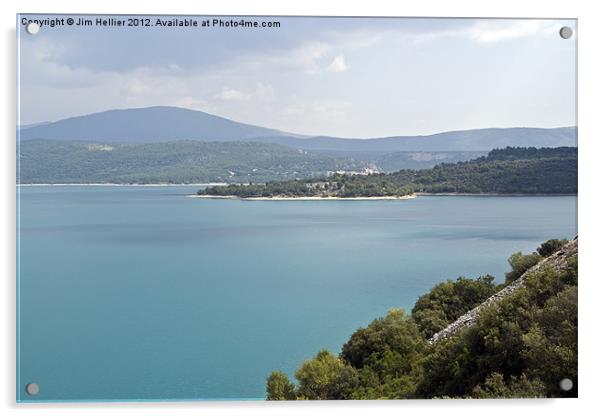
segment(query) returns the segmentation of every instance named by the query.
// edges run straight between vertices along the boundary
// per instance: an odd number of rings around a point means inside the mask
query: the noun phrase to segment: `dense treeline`
[[[477,159],[480,160],[503,160],[526,159],[555,158],[577,158],[577,148],[575,147],[538,148],[534,147],[507,147],[500,149],[495,149],[489,152],[488,155]]]
[[[313,180],[303,180],[247,185],[232,185],[225,187],[215,187],[199,190],[199,194],[214,195],[232,195],[242,197],[303,196],[328,196],[347,197],[370,196],[402,196],[416,192],[439,193],[557,194],[577,194],[577,148],[509,148],[492,150],[487,156],[470,161],[451,164],[440,164],[431,169],[419,170],[402,170],[391,174],[349,175],[338,174]]]
[[[347,175],[335,174],[327,179],[313,180],[294,180],[261,184],[232,184],[225,186],[219,186],[209,187],[198,191],[198,195],[223,196],[235,196],[243,198],[260,197],[272,197],[276,196],[283,197],[327,197],[332,196],[349,198],[356,197],[385,196],[403,196],[412,194],[414,190],[409,186],[403,186],[383,178],[381,181],[373,180],[379,176]]]
[[[533,265],[533,259],[543,259],[562,247],[566,240],[551,240],[541,245],[532,255],[515,254],[510,259],[511,269],[504,284],[495,285],[491,276],[468,279],[463,277],[437,285],[430,292],[419,298],[409,316],[398,308],[355,332],[343,346],[338,357],[324,350],[302,364],[295,373],[296,384],[292,383],[284,372],[277,371],[267,377],[267,400],[323,399],[358,399],[463,398],[576,397],[577,391],[577,254],[568,257],[566,269],[544,268],[528,275],[525,285],[498,302],[483,309],[477,323],[434,345],[428,344],[428,338],[511,282],[527,264]],[[574,384],[573,390],[563,391],[558,382],[568,377]]]
[[[430,170],[413,171],[404,170],[391,174],[393,180],[398,183],[411,184],[416,191],[426,192],[493,193],[556,194],[570,194],[577,193],[577,153],[576,148],[565,148],[508,148],[491,151],[487,156],[471,161],[452,164],[441,164]]]

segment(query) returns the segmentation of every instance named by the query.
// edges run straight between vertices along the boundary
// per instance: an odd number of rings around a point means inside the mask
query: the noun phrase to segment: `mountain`
[[[22,130],[35,127],[46,125],[51,123],[52,122],[44,121],[42,122],[34,123],[22,125],[21,124],[18,128]]]
[[[214,142],[180,141],[160,143],[100,143],[76,141],[30,140],[21,142],[19,149],[19,184],[62,183],[165,183],[260,182],[310,177],[314,175],[325,175],[330,171],[361,171],[367,168],[365,163],[343,158],[337,158],[289,148],[283,145],[241,142]]]
[[[238,122],[199,111],[173,107],[149,107],[135,109],[113,110],[70,118],[40,125],[20,128],[20,140],[38,139],[59,140],[75,140],[99,142],[140,143],[163,142],[176,140],[215,141],[249,141],[284,145],[298,149],[322,151],[356,152],[356,159],[368,160],[362,153],[376,152],[380,155],[391,152],[408,151],[459,151],[464,152],[483,151],[510,146],[555,147],[564,146],[576,146],[577,130],[574,126],[548,129],[536,128],[493,128],[446,132],[422,136],[399,136],[369,139],[352,139],[322,136],[308,137]]]
[[[567,146],[574,147],[577,143],[577,127],[561,127],[559,128],[492,128],[444,132],[431,135],[419,136],[399,136],[369,139],[349,139],[330,137],[295,138],[283,136],[276,136],[252,139],[258,141],[279,143],[308,150],[322,150],[348,152],[379,152],[386,153],[404,151],[425,151],[429,152],[440,151],[472,152],[487,151],[508,146],[521,147],[556,147]]]
[[[141,143],[162,142],[174,140],[224,141],[239,141],[257,137],[267,137],[285,134],[280,131],[236,122],[206,113],[182,108],[157,106],[153,107],[107,111],[88,115],[69,118],[55,122],[29,127],[22,128],[20,132],[20,140],[37,139],[99,141],[108,142]]]

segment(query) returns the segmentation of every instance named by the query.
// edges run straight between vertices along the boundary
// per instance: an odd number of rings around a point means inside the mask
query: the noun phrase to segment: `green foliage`
[[[490,399],[495,398],[542,398],[546,396],[546,387],[539,379],[529,380],[524,374],[519,377],[511,376],[509,381],[505,381],[503,375],[499,373],[494,373],[488,377],[482,385],[478,385],[473,391],[472,398]]]
[[[505,382],[524,376],[530,381],[538,381],[545,385],[545,397],[577,396],[577,314],[576,281],[577,273],[576,258],[572,258],[568,269],[560,271],[550,268],[534,273],[527,278],[524,286],[497,303],[484,309],[475,325],[466,329],[448,340],[437,344],[424,360],[424,377],[417,389],[418,393],[425,398],[445,396],[460,397],[470,396],[479,385],[485,390],[485,380],[494,373],[502,374]],[[575,388],[569,392],[561,391],[558,384],[562,378],[570,378],[575,384]]]
[[[357,330],[344,345],[339,358],[324,350],[313,359],[302,364],[295,375],[299,383],[295,391],[296,399],[363,399],[408,398],[497,398],[576,397],[578,388],[577,361],[577,256],[572,254],[560,268],[548,266],[526,276],[523,285],[504,298],[483,308],[476,323],[433,345],[427,343],[428,335],[489,297],[496,289],[491,276],[485,276],[472,280],[464,278],[439,284],[417,301],[411,316],[406,316],[402,310],[391,310],[386,317],[376,319],[365,328]],[[291,384],[284,374],[272,374],[268,380],[268,399],[293,398]],[[564,377],[573,380],[574,388],[567,392],[560,389],[559,383]],[[526,267],[523,254],[510,264],[517,271]],[[556,244],[548,241],[541,246],[556,248]],[[528,255],[531,260],[540,254]]]
[[[561,390],[558,384],[561,379],[568,378],[575,382],[577,381],[577,287],[569,287],[547,300],[542,309],[538,310],[535,315],[535,323],[522,338],[524,348],[521,352],[525,359],[530,374],[543,382],[554,397],[560,397],[567,396],[567,392]],[[577,390],[576,386],[572,389]]]
[[[482,158],[482,160],[506,160],[529,159],[543,159],[552,158],[577,157],[577,149],[573,147],[541,148],[531,147],[507,147],[502,149],[495,149],[490,151],[488,155]]]
[[[327,179],[309,180],[297,180],[273,182],[265,184],[232,185],[210,187],[198,191],[198,195],[229,196],[237,196],[242,198],[255,197],[299,197],[316,196],[327,197],[331,196],[344,197],[397,196],[411,195],[413,191],[412,187],[401,186],[393,182],[384,180],[380,181],[367,181],[378,177],[362,175],[347,175],[335,174]]]
[[[496,292],[496,287],[493,276],[487,275],[474,280],[463,277],[458,278],[455,282],[451,280],[441,283],[432,288],[429,292],[418,299],[412,311],[412,317],[425,337],[429,338],[434,334],[441,330],[461,316],[484,301]]]
[[[295,387],[293,383],[291,383],[287,375],[280,371],[276,371],[271,373],[267,380],[266,387],[267,395],[266,400],[295,400],[296,396]]]
[[[556,194],[577,193],[577,159],[576,148],[507,148],[490,152],[488,156],[466,162],[441,164],[431,169],[417,170],[403,170],[389,174],[353,175],[336,174],[331,176],[307,180],[277,182],[248,186],[211,187],[204,190],[199,190],[198,194],[219,195],[232,195],[242,197],[301,196],[327,196],[350,197],[385,196],[403,196],[415,192],[442,193]]]
[[[346,362],[357,368],[361,368],[366,365],[372,366],[380,360],[382,352],[391,351],[400,354],[403,358],[408,359],[425,349],[425,344],[415,323],[406,316],[402,309],[394,309],[389,312],[386,317],[376,319],[366,328],[357,330],[343,346],[341,356]]]
[[[537,252],[543,257],[547,257],[551,255],[560,249],[564,245],[568,242],[567,239],[551,239],[541,244],[537,249]]]
[[[359,171],[367,167],[366,163],[345,158],[330,157],[275,144],[243,142],[216,142],[178,141],[158,143],[127,144],[113,143],[107,144],[76,141],[29,140],[20,142],[20,166],[18,182],[23,183],[207,183],[212,182],[237,183],[260,182],[312,177],[336,170]]]
[[[416,191],[436,193],[448,192],[467,193],[532,194],[577,193],[577,159],[576,148],[506,148],[491,151],[488,156],[469,161],[452,164],[440,164],[429,170],[423,170],[417,171],[405,170],[390,174],[393,180],[398,183],[411,185]]]
[[[326,350],[322,350],[311,360],[304,362],[294,375],[299,382],[297,392],[298,399],[316,400],[335,399],[351,399],[351,394],[357,383],[357,375],[356,371],[340,359],[336,357]]]
[[[376,319],[366,328],[357,330],[343,347],[340,356],[347,363],[359,370],[360,386],[353,394],[354,399],[398,398],[413,398],[415,386],[421,375],[420,359],[427,348],[427,344],[413,320],[400,309],[393,309],[383,318]]]
[[[507,284],[512,282],[519,278],[523,274],[530,268],[537,264],[537,263],[543,259],[542,256],[535,252],[525,255],[521,252],[517,252],[510,256],[507,262],[511,265],[512,270],[505,274]]]

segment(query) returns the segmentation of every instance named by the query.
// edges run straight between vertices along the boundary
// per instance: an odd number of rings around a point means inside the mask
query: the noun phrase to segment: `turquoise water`
[[[20,187],[19,337],[18,394],[20,401],[85,400],[150,400],[263,398],[266,375],[278,368],[292,375],[298,364],[324,347],[336,352],[353,331],[395,306],[410,310],[418,296],[443,279],[490,273],[503,280],[507,256],[516,251],[532,251],[542,241],[554,237],[573,237],[576,233],[576,197],[424,197],[399,201],[258,201],[206,200],[186,198],[196,187]],[[31,381],[40,384],[40,395],[28,398],[23,387]]]

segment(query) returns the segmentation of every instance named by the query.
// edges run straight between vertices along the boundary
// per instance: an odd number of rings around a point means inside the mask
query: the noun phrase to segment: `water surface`
[[[422,196],[412,200],[386,201],[250,201],[191,199],[184,196],[195,191],[195,187],[20,187],[19,332],[18,390],[20,400],[242,399],[264,397],[265,377],[276,368],[292,375],[298,364],[324,347],[336,352],[353,331],[396,306],[410,311],[417,297],[442,280],[491,274],[502,280],[508,256],[517,251],[533,251],[540,242],[550,238],[572,238],[576,233],[576,197],[510,197]],[[40,395],[28,398],[22,387],[30,381],[40,384]]]

